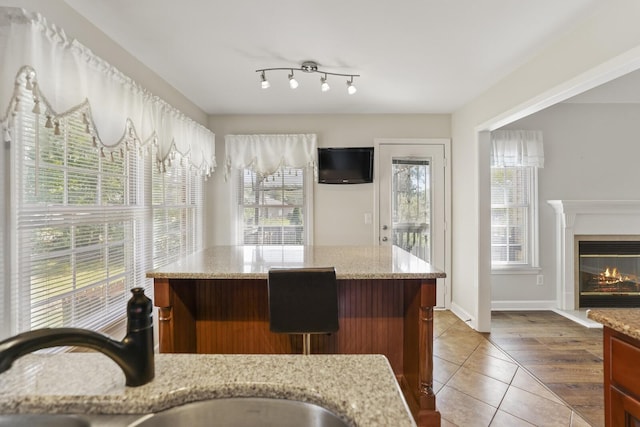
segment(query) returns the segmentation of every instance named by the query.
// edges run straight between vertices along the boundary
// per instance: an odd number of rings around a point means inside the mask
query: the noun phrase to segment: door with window
[[[381,245],[395,245],[428,262],[442,271],[446,271],[446,202],[445,143],[395,143],[379,143],[378,156],[379,208],[379,223],[378,236]],[[437,307],[445,307],[447,299],[447,279],[438,279],[437,292]]]

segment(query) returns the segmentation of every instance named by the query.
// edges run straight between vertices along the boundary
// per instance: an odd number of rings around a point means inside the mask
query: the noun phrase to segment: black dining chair
[[[310,334],[325,334],[335,332],[339,330],[337,284],[335,268],[277,268],[269,270],[268,277],[269,322],[271,332],[289,334],[301,334],[303,338],[303,354],[310,354]]]

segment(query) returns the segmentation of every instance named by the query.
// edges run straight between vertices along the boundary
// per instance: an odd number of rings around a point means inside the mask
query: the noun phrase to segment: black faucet
[[[16,335],[0,342],[0,373],[7,371],[16,359],[24,355],[40,349],[58,346],[71,346],[88,347],[104,354],[116,362],[124,372],[127,386],[139,386],[150,382],[154,377],[154,354],[152,308],[152,301],[145,296],[143,288],[135,288],[131,290],[133,295],[127,303],[127,336],[120,342],[90,330],[78,328],[48,328],[30,331]]]

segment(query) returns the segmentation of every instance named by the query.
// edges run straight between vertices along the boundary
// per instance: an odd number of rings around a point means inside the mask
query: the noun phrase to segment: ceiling
[[[226,0],[64,0],[71,6],[208,114],[271,114],[294,113],[334,114],[357,113],[451,113],[476,97],[528,60],[575,23],[594,13],[601,4],[598,0],[369,0]],[[298,72],[299,89],[290,90],[286,71],[266,73],[272,87],[261,90],[257,69],[276,67],[298,67],[306,60],[314,60],[324,71],[362,75],[353,81],[358,90],[353,96],[346,93],[346,78],[329,76],[330,92],[320,92],[320,74]]]

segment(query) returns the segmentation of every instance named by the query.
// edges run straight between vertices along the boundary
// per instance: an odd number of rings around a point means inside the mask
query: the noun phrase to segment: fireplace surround
[[[581,307],[579,295],[579,264],[577,260],[579,253],[579,241],[589,240],[596,241],[625,241],[640,240],[640,200],[549,200],[548,203],[554,208],[556,215],[556,286],[557,308],[563,310],[576,310],[580,308],[589,308],[585,305]],[[599,306],[608,306],[606,302]]]

